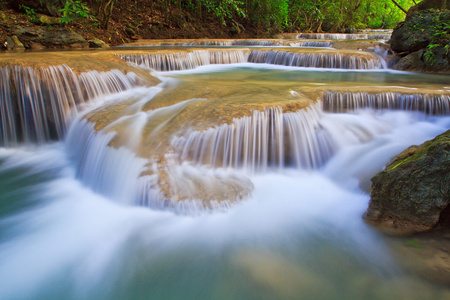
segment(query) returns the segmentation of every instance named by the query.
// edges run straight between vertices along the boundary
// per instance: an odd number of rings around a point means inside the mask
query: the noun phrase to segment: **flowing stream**
[[[197,52],[153,56],[119,55],[128,62],[152,69],[161,82],[157,87],[140,84],[133,73],[124,74],[119,71],[76,73],[66,66],[44,68],[4,67],[0,69],[1,114],[0,185],[0,299],[449,299],[450,287],[430,282],[404,270],[384,236],[363,221],[362,216],[369,203],[370,178],[384,167],[392,157],[411,145],[425,142],[450,128],[450,85],[448,75],[425,75],[387,70],[378,57],[363,64],[352,58],[343,64],[341,55],[325,59],[310,56],[324,64],[319,66],[304,66],[293,62],[301,59],[285,52],[232,52],[228,54]],[[350,63],[354,70],[343,70]]]

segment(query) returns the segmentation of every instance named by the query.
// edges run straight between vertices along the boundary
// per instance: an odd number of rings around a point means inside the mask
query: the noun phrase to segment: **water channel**
[[[323,40],[325,48],[302,48],[297,45],[275,47],[273,42],[234,43],[205,42],[200,45],[141,45],[131,48],[122,47],[94,54],[111,56],[128,64],[125,70],[104,70],[105,64],[96,69],[78,71],[70,65],[3,64],[0,70],[1,115],[0,184],[0,299],[449,299],[449,284],[431,280],[405,267],[390,238],[365,223],[361,218],[369,203],[370,178],[384,167],[392,157],[411,145],[423,143],[450,128],[450,76],[412,73],[391,70],[379,51],[339,50],[328,48],[332,40]],[[37,60],[60,52],[21,54],[23,59]]]

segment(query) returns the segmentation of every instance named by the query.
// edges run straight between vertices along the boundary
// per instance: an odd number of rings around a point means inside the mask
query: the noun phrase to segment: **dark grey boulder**
[[[413,146],[407,149],[397,156],[387,167],[372,178],[371,199],[364,217],[368,222],[384,228],[406,233],[427,231],[444,224],[448,227],[450,203],[450,130],[419,146]]]
[[[389,42],[393,51],[402,58],[393,68],[399,70],[444,73],[450,73],[450,43],[449,34],[445,35],[441,34],[446,26],[450,23],[450,10],[441,11],[433,10],[420,11],[413,14],[395,28]]]

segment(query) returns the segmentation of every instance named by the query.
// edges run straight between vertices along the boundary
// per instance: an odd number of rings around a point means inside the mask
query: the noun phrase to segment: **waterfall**
[[[252,63],[263,63],[279,65],[302,67],[328,68],[351,69],[382,69],[386,68],[385,61],[373,54],[359,55],[350,55],[337,52],[315,53],[316,52],[306,53],[296,53],[281,51],[267,51],[253,50],[248,57],[248,61]]]
[[[209,51],[197,51],[182,53],[160,53],[144,55],[121,55],[120,57],[127,62],[139,66],[153,69],[159,71],[169,71],[193,69],[204,65],[242,63],[246,62],[253,63],[261,63],[290,66],[303,67],[326,68],[355,69],[382,69],[386,68],[385,61],[376,55],[368,53],[361,55],[344,54],[337,52],[315,53],[296,53],[281,51],[268,51],[254,50],[249,53],[245,50]]]
[[[206,40],[202,41],[194,41],[189,43],[188,45],[193,46],[197,45],[204,46],[279,46],[280,44],[276,42],[272,41],[256,40],[241,40],[217,41],[213,40],[211,41]]]
[[[78,111],[78,105],[86,103],[106,94],[114,93],[128,89],[136,85],[136,76],[133,72],[126,75],[117,70],[106,72],[91,71],[77,75],[66,65],[35,69],[31,67],[15,66],[7,66],[0,68],[0,91],[1,95],[0,104],[1,111],[0,146],[11,147],[21,142],[28,143],[41,143],[53,139],[62,139],[66,130],[66,122]]]
[[[198,51],[179,53],[159,53],[144,55],[121,55],[120,57],[127,62],[143,67],[150,68],[159,71],[168,71],[192,69],[200,66],[212,64],[223,64],[242,63],[247,61],[247,52],[238,50],[217,51],[197,50]]]
[[[231,45],[234,46],[279,46],[280,44],[276,42],[271,41],[253,40],[234,40],[236,41],[232,41]]]
[[[93,123],[89,123],[85,118],[81,120],[77,120],[68,133],[66,145],[68,152],[76,163],[77,167],[77,177],[85,184],[95,191],[103,194],[120,203],[131,205],[135,205],[140,194],[139,188],[141,184],[138,180],[139,176],[145,169],[146,160],[139,158],[130,150],[124,147],[118,149],[108,146],[116,134],[115,132],[106,133],[102,131],[95,131]]]
[[[391,34],[348,34],[338,33],[330,34],[306,33],[302,33],[296,36],[297,39],[330,39],[334,40],[343,39],[383,39],[387,40],[390,39]]]
[[[84,119],[76,119],[67,135],[66,146],[68,152],[77,167],[76,174],[80,181],[94,191],[102,194],[118,203],[131,206],[144,206],[164,210],[171,210],[177,213],[186,214],[196,214],[206,211],[218,211],[228,209],[236,199],[231,198],[225,201],[218,201],[212,198],[202,201],[198,199],[199,190],[192,183],[201,183],[203,187],[202,191],[208,190],[217,191],[222,183],[222,190],[226,190],[231,183],[235,188],[242,185],[253,186],[247,178],[208,170],[203,170],[177,163],[170,158],[162,171],[166,175],[169,186],[168,191],[172,193],[170,199],[160,191],[159,179],[162,175],[153,160],[139,157],[131,150],[126,147],[115,148],[109,145],[117,133],[115,132],[96,131],[93,124]],[[244,192],[236,195],[241,198],[250,192],[243,188]],[[146,174],[149,169],[151,174]]]
[[[450,95],[432,95],[410,94],[395,93],[391,92],[377,93],[373,94],[364,92],[349,92],[345,93],[337,92],[326,92],[323,97],[324,107],[324,111],[337,112],[344,112],[350,110],[355,110],[364,108],[379,109],[415,111],[421,112],[432,115],[450,115]]]
[[[295,47],[313,47],[326,48],[330,48],[332,47],[332,43],[328,42],[318,41],[308,41],[304,42],[298,42],[290,43],[290,46]]]
[[[264,171],[269,167],[281,168],[285,166],[293,166],[299,168],[315,168],[321,165],[329,158],[333,151],[333,142],[320,125],[321,109],[320,103],[307,109],[292,113],[282,113],[281,108],[269,108],[262,111],[253,111],[252,115],[234,120],[232,124],[225,124],[221,126],[203,131],[195,131],[184,137],[173,138],[174,149],[179,152],[182,160],[190,160],[200,164],[205,164],[214,167],[222,167],[243,168],[251,172]]]

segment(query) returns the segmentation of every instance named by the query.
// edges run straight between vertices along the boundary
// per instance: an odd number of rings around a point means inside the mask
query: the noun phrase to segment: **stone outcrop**
[[[68,28],[53,28],[49,29],[37,27],[26,27],[18,26],[13,29],[13,32],[27,49],[53,49],[76,48],[84,48],[88,47],[88,42],[80,35]]]
[[[447,45],[450,41],[450,33],[447,27],[450,23],[450,10],[440,11],[431,9],[414,13],[407,17],[405,21],[399,24],[394,30],[390,42],[392,50],[403,58],[394,67],[394,69],[401,70],[432,72],[450,73],[450,52]]]
[[[413,13],[429,9],[439,9],[441,10],[446,9],[450,10],[450,0],[424,0],[419,3],[413,6],[408,10],[408,14],[407,15],[408,17],[412,15]]]
[[[450,217],[450,130],[419,146],[413,146],[405,150],[390,163],[387,168],[372,178],[371,200],[364,217],[367,221],[381,227],[407,233],[428,231],[440,225],[448,226]]]
[[[37,22],[43,25],[61,25],[60,18],[54,17],[49,16],[41,14],[36,14]]]
[[[103,41],[99,39],[96,38],[88,41],[90,49],[91,48],[109,48],[110,46]]]
[[[4,47],[8,50],[24,50],[25,48],[24,46],[17,37],[17,36],[13,35],[15,36],[8,37],[4,45]]]

